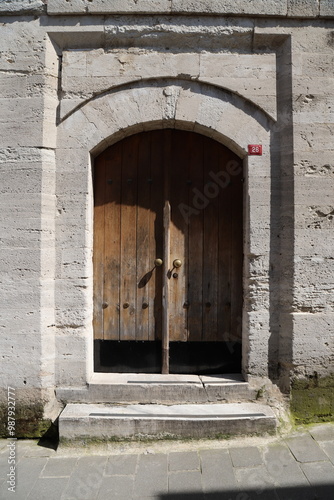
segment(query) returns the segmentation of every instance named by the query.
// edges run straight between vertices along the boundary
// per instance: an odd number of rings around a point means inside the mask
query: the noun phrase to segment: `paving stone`
[[[155,496],[163,493],[167,493],[168,489],[167,464],[167,455],[159,454],[153,454],[151,455],[140,455],[137,472],[134,484],[134,498],[146,496]]]
[[[22,458],[18,464],[16,469],[17,475],[15,495],[8,491],[8,484],[4,482],[0,491],[0,498],[3,499],[11,498],[15,498],[15,500],[26,500],[35,483],[40,475],[48,459],[44,457],[38,457],[36,458]]]
[[[106,465],[105,474],[106,476],[117,475],[134,475],[136,471],[136,468],[138,460],[138,455],[116,455],[109,457]]]
[[[309,484],[298,464],[296,462],[288,447],[283,444],[276,444],[266,447],[263,452],[264,462],[269,474],[274,481],[281,486],[308,486]]]
[[[278,498],[276,494],[275,489],[273,482],[269,476],[266,467],[262,465],[257,467],[240,467],[235,469],[235,473],[237,480],[239,484],[239,488],[248,495],[250,499],[267,500],[273,500]],[[246,495],[247,500],[249,500]]]
[[[6,474],[8,473],[9,464],[8,463],[8,455],[7,450],[5,453],[0,455],[0,480],[2,480],[6,478]]]
[[[311,463],[306,463],[301,465],[303,471],[311,484],[315,485],[322,484],[330,484],[334,486],[334,467],[332,463],[328,462],[315,462]]]
[[[327,455],[323,451],[315,440],[308,434],[304,434],[304,435],[292,437],[287,439],[286,442],[297,461],[302,462],[312,462],[324,460],[328,459]]]
[[[320,445],[321,447],[334,465],[334,441],[324,441],[323,443],[322,441]]]
[[[47,499],[48,500],[60,500],[61,496],[67,485],[68,479],[64,478],[39,478],[35,483],[30,493],[27,498],[27,500]]]
[[[29,440],[29,441],[23,440],[25,441],[17,441],[17,448],[19,457],[51,457],[56,455],[56,451],[53,449],[44,447],[38,445],[36,441]]]
[[[42,472],[41,477],[69,477],[72,473],[78,459],[75,457],[51,457],[47,462]]]
[[[134,480],[132,476],[113,476],[111,477],[105,477],[102,482],[97,500],[115,499],[113,498],[132,499]]]
[[[261,455],[257,447],[244,447],[242,448],[236,448],[230,449],[230,453],[232,461],[234,467],[249,467],[259,465],[263,463]]]
[[[303,463],[301,466],[307,478],[311,484],[314,488],[317,495],[315,498],[318,500],[331,500],[334,496],[334,467],[332,463],[328,462],[316,462],[312,463]]]
[[[61,500],[71,500],[75,499],[86,500],[95,500],[103,480],[103,475],[107,459],[107,457],[94,456],[92,457],[80,457],[66,487]]]
[[[334,424],[330,423],[326,423],[328,424],[319,424],[309,429],[309,432],[315,440],[320,441],[334,440]]]
[[[200,466],[199,457],[197,452],[174,452],[169,454],[168,460],[169,462],[169,471],[190,470],[197,470]]]
[[[215,492],[230,488],[233,490],[237,484],[232,465],[231,459],[228,450],[205,450],[200,452],[203,488],[204,492]]]
[[[196,493],[198,492],[202,493],[201,475],[200,471],[183,471],[181,472],[173,472],[169,474],[168,489],[169,493],[172,492]]]

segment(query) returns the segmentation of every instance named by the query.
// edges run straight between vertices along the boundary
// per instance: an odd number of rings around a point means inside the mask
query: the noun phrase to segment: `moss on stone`
[[[331,421],[334,421],[334,375],[322,378],[320,378],[316,374],[306,379],[298,379],[293,381],[291,391],[291,411],[297,423],[305,423]]]
[[[51,420],[43,418],[43,404],[23,405],[18,404],[15,408],[15,437],[20,438],[40,438],[45,434],[52,424]],[[8,437],[7,422],[7,405],[1,405],[0,410],[0,437]]]

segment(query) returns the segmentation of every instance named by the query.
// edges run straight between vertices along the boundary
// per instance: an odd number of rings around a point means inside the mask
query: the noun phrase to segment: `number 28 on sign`
[[[248,145],[248,154],[251,155],[262,155],[262,145],[256,144],[250,144],[252,145]]]

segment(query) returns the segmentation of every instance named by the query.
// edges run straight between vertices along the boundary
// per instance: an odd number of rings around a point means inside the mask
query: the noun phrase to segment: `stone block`
[[[320,16],[323,17],[331,17],[331,19],[334,15],[334,1],[332,0],[320,0]]]
[[[55,363],[55,375],[56,385],[61,385],[77,387],[76,386],[84,385],[86,381],[86,360],[78,360],[74,361],[71,359],[58,360],[58,358]]]
[[[206,53],[200,54],[200,77],[214,77],[244,79],[259,79],[264,81],[268,78],[276,78],[276,60],[274,54],[238,54],[238,55],[222,53]]]
[[[77,335],[59,334],[62,330],[58,327],[57,334],[55,340],[55,350],[57,354],[57,359],[62,360],[81,361],[86,359],[87,352],[87,343],[86,338]]]
[[[331,193],[334,188],[334,179],[325,177],[303,177],[301,176],[295,179],[295,204],[312,207],[319,207],[318,212],[321,212],[321,206],[323,206],[325,211],[328,206],[328,213],[332,212],[329,208],[333,206],[333,200]],[[290,182],[283,182],[283,189],[288,188]],[[326,217],[326,211],[322,214]]]
[[[303,95],[301,94],[295,102],[294,109],[294,119],[295,123],[306,124],[312,124],[317,126],[317,124],[330,123],[334,123],[334,114],[333,110],[334,104],[334,100],[333,96],[319,96],[311,94]]]
[[[317,17],[319,14],[319,2],[316,0],[288,0],[288,8],[287,12],[288,16],[295,17]]]
[[[333,55],[330,53],[326,54],[321,52],[317,53],[310,53],[312,52],[303,54],[302,59],[302,69],[303,75],[316,75],[320,77],[326,77],[333,78]]]
[[[57,174],[58,172],[60,176],[63,173],[72,172],[70,173],[76,172],[77,174],[81,173],[81,175],[87,176],[87,170],[89,166],[89,156],[87,152],[84,148],[67,148],[59,147],[56,151]]]
[[[296,177],[300,175],[312,178],[314,177],[325,176],[330,179],[334,172],[334,168],[333,155],[330,149],[328,149],[321,152],[319,151],[296,151],[294,157],[294,173]]]
[[[0,15],[4,15],[4,14],[8,15],[27,14],[42,14],[44,11],[45,2],[42,0],[3,0],[0,4]]]
[[[314,257],[331,258],[333,254],[334,242],[334,233],[333,228],[323,229],[315,229],[318,225],[314,225],[309,229],[301,229],[299,228],[295,229],[294,250],[296,256],[305,257]]]
[[[87,76],[98,76],[127,77],[130,79],[136,79],[160,77],[172,77],[186,75],[188,78],[193,77],[198,77],[199,71],[199,54],[193,53],[182,53],[158,52],[152,51],[145,53],[140,53],[125,51],[120,51],[109,53],[99,50],[87,54]]]
[[[72,97],[68,97],[70,98],[65,98],[60,101],[59,106],[59,117],[62,121],[69,114],[82,104],[83,104],[85,100],[86,99],[82,97],[78,98]]]
[[[229,0],[222,2],[218,0],[214,0],[210,1],[206,0],[173,0],[172,7],[172,12],[176,13],[188,13],[192,12],[196,13],[213,14],[239,14],[243,15],[248,14],[254,15],[261,14],[278,16],[287,14],[287,0],[283,0],[279,2],[262,0],[255,2],[251,2],[244,0]]]
[[[79,278],[83,279],[92,278],[91,274],[92,270],[88,266],[87,268],[87,263],[91,257],[91,249],[81,248],[74,249],[72,247],[68,249],[64,247],[61,253],[61,262],[60,277],[63,279],[69,278],[70,279],[75,279]]]
[[[66,14],[81,14],[85,13],[94,14],[110,14],[133,13],[169,13],[171,10],[171,0],[138,0],[134,2],[131,0],[113,0],[113,2],[106,0],[71,0],[65,3],[61,0],[49,0],[47,7],[47,11],[49,15]]]
[[[49,0],[47,4],[47,12],[49,15],[58,14],[83,14],[87,12],[87,5],[88,1],[84,0],[70,0],[66,2],[59,0]]]
[[[305,96],[311,96],[315,95],[319,97],[328,95],[331,96],[332,89],[334,85],[334,78],[327,76],[321,76],[323,77],[313,75],[294,76],[293,83],[293,92],[296,96],[300,96],[301,94]],[[328,50],[333,50],[330,46]]]
[[[313,314],[303,313],[293,313],[293,319],[294,359],[295,365],[306,365],[310,374],[312,374],[312,365],[319,373],[323,373],[327,366],[332,366],[330,361],[333,350],[333,341],[331,333],[331,325],[333,324],[334,316],[333,312]]]
[[[331,123],[327,124],[318,124],[316,128],[311,124],[300,124],[296,123],[294,126],[294,145],[295,151],[299,154],[306,154],[318,152],[323,155],[324,151],[332,151],[332,140],[334,133],[334,124]]]

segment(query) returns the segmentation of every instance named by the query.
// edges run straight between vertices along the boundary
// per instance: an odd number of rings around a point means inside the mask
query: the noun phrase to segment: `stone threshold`
[[[241,374],[225,374],[203,375],[164,374],[127,373],[94,373],[88,383],[89,385],[98,384],[118,385],[119,384],[173,384],[197,384],[201,386],[216,384],[246,384]]]
[[[114,403],[118,404],[137,403],[145,404],[152,403],[158,404],[189,403],[210,403],[248,401],[254,401],[256,397],[256,390],[249,387],[248,383],[244,381],[241,374],[193,375],[182,375],[142,374],[96,373],[89,380],[88,384],[82,388],[64,387],[56,389],[57,398],[64,403]]]
[[[253,433],[274,432],[276,428],[277,422],[274,412],[269,406],[252,403],[238,403],[226,404],[190,404],[162,405],[156,404],[140,405],[72,404],[67,405],[59,418],[59,431],[61,439],[93,438],[98,439],[114,439],[147,437],[162,438],[170,437],[177,438],[187,437],[192,438],[215,437],[222,435],[236,435]]]

